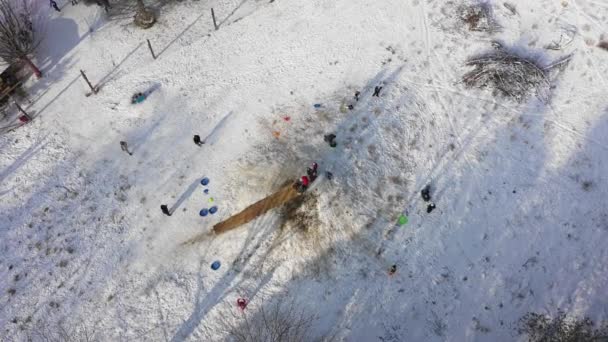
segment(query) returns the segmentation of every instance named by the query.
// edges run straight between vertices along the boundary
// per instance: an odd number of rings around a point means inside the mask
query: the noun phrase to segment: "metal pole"
[[[80,72],[82,76],[85,80],[88,85],[91,89],[92,93],[96,94],[97,93],[97,89],[94,87],[93,86],[87,77],[83,70],[80,70]]]
[[[213,25],[214,23],[215,30],[218,30],[219,28],[216,22],[216,18],[214,13],[214,9],[212,8],[211,7],[211,12],[213,20]]]
[[[147,39],[147,43],[150,51],[153,58],[154,59],[156,59],[156,57],[152,47],[151,43],[149,39]]]
[[[29,121],[31,121],[31,118],[27,112],[19,105],[17,101],[13,99],[14,102],[17,108],[28,120]]]

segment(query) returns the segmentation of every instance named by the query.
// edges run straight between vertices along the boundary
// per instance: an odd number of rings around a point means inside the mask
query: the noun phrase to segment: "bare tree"
[[[137,6],[137,12],[135,16],[135,24],[143,28],[148,28],[152,26],[156,20],[155,16],[153,12],[146,9],[143,0],[136,0]]]
[[[34,53],[42,40],[42,36],[34,25],[34,11],[35,5],[27,0],[0,0],[0,57],[8,64],[21,63],[28,65],[39,79],[42,75],[40,69],[33,63],[30,56]]]
[[[223,335],[236,342],[294,342],[317,341],[328,341],[332,339],[324,336],[318,337],[312,337],[312,328],[317,319],[316,315],[307,312],[297,304],[294,300],[281,296],[267,302],[263,300],[257,312],[253,306],[237,313],[235,308],[230,308],[220,313],[221,317],[217,326],[213,328],[213,333]]]
[[[105,340],[101,334],[93,327],[82,321],[71,324],[69,324],[63,321],[55,322],[46,321],[40,322],[31,328],[27,335],[27,340],[34,342],[93,342]]]

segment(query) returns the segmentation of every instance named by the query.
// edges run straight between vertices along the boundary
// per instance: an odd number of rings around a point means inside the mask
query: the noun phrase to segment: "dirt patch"
[[[465,5],[458,7],[458,13],[460,18],[467,26],[468,30],[480,32],[480,31],[489,32],[493,32],[498,30],[498,25],[493,18],[491,5],[484,3],[479,3],[481,4]]]
[[[554,317],[531,312],[526,314],[519,320],[517,329],[519,334],[524,335],[532,342],[551,341],[605,341],[605,337],[608,336],[608,321],[603,321],[596,325],[590,318],[586,317],[579,318],[570,316],[560,309]]]
[[[336,227],[321,220],[319,213],[319,195],[314,192],[307,192],[283,207],[280,219],[280,232],[277,238],[280,241],[285,241],[284,251],[294,254],[306,260],[302,265],[300,273],[305,276],[314,279],[321,279],[325,277],[331,277],[337,256],[342,254],[341,248],[336,244]]]
[[[442,16],[435,21],[433,25],[438,27],[447,32],[454,33],[458,33],[466,35],[471,32],[476,33],[492,34],[498,32],[501,28],[494,16],[492,5],[485,2],[479,2],[469,1],[464,4],[453,1],[446,1],[444,5],[441,9]]]
[[[215,225],[213,229],[215,233],[221,233],[238,227],[251,221],[256,218],[277,207],[281,206],[299,196],[298,193],[290,183],[273,194],[249,206],[237,214]]]
[[[289,228],[293,228],[301,232],[308,233],[318,229],[318,228],[321,223],[318,216],[317,206],[318,202],[318,195],[312,192],[308,192],[286,204],[281,213],[281,225],[280,229],[284,230]]]

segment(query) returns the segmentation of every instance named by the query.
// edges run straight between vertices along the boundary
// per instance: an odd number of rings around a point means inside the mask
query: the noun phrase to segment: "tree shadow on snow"
[[[219,137],[218,133],[223,129],[224,129],[227,123],[228,123],[228,119],[232,116],[233,112],[234,111],[231,111],[222,118],[213,128],[202,141],[206,143],[208,143],[212,144],[216,143]]]
[[[197,178],[198,179],[195,179],[193,183],[191,183],[184,193],[182,193],[176,202],[169,210],[173,214],[185,200],[187,200],[198,187],[201,179]]]
[[[71,324],[70,317],[54,311],[55,303],[71,312],[78,312],[83,304],[80,299],[96,297],[96,292],[104,289],[114,270],[129,261],[130,245],[122,243],[128,219],[114,208],[128,198],[129,180],[121,176],[122,169],[119,161],[113,162],[108,158],[116,153],[111,147],[100,152],[98,160],[88,167],[82,167],[77,154],[71,158],[57,159],[43,172],[56,176],[36,180],[15,207],[6,204],[3,208],[7,210],[6,224],[14,229],[0,229],[4,249],[7,254],[6,262],[15,265],[12,273],[21,275],[24,280],[19,285],[17,293],[5,307],[3,315],[14,318],[17,323],[0,331],[0,339],[25,340],[24,335],[35,332],[36,326],[40,324],[52,327],[54,321],[67,319]],[[53,134],[45,143],[52,154],[62,142]],[[39,284],[44,284],[45,294],[37,300],[34,306],[30,300]],[[41,148],[39,142],[33,144],[21,158],[29,158]],[[21,236],[13,232],[28,229],[28,236]],[[105,187],[90,187],[101,180]],[[32,252],[33,245],[40,252]],[[13,168],[25,162],[21,160]],[[27,302],[31,304],[18,305]]]
[[[142,41],[132,50],[107,74],[95,85],[96,88],[101,89],[101,88],[112,80],[120,76],[120,75],[117,71],[136,51],[144,45],[144,42]]]
[[[25,151],[10,165],[4,168],[0,173],[0,184],[5,179],[15,172],[29,161],[33,157],[43,148],[45,147],[44,141],[45,137],[41,139],[32,145]]]
[[[263,264],[273,248],[261,255],[256,255],[256,251],[273,232],[276,226],[276,218],[272,215],[266,215],[249,224],[245,233],[246,238],[239,240],[244,242],[235,257],[231,268],[215,284],[210,290],[205,289],[201,278],[206,272],[213,272],[207,268],[201,268],[199,272],[198,288],[194,295],[195,299],[194,307],[191,314],[176,330],[171,341],[182,341],[193,335],[199,337],[197,330],[210,311],[229,298],[229,302],[236,303],[236,299],[240,296],[251,298],[271,280],[277,266],[273,265],[266,269],[262,277],[255,277],[253,288],[249,287],[247,291],[243,291],[244,283],[251,281],[248,276],[242,277],[243,274],[259,274],[255,264]],[[229,232],[221,236],[229,239],[232,234],[244,234],[241,232]],[[278,188],[282,185],[276,179],[274,186]],[[217,242],[217,238],[213,238],[213,242]],[[209,235],[207,241],[213,236]],[[201,243],[200,238],[196,243]]]
[[[75,56],[66,57],[78,44],[88,36],[88,32],[80,36],[78,32],[78,26],[73,19],[62,17],[55,17],[46,24],[45,29],[50,35],[42,41],[36,52],[36,59],[43,74],[42,78],[37,80],[28,91],[37,98],[32,103],[36,103],[49,89],[51,85],[61,79],[65,74],[77,61]]]

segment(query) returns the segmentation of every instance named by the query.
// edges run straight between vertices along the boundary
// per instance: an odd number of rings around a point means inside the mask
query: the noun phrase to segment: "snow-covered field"
[[[463,1],[423,0],[275,0],[184,1],[162,10],[157,25],[145,31],[123,22],[106,22],[97,7],[67,6],[49,20],[48,31],[54,34],[43,43],[35,60],[42,65],[45,78],[28,82],[34,121],[0,137],[0,341],[41,340],[64,328],[75,337],[87,332],[102,341],[219,341],[225,338],[222,321],[238,327],[246,321],[235,301],[241,297],[250,300],[245,312],[249,317],[277,300],[315,316],[310,338],[329,336],[339,341],[503,341],[523,339],[515,327],[527,311],[553,315],[562,309],[575,318],[587,316],[599,323],[608,317],[608,52],[596,45],[608,37],[608,3],[601,0],[490,1],[493,29],[474,31],[458,18]],[[485,89],[468,89],[461,82],[467,58],[493,49],[492,40],[548,65],[570,55],[564,69],[552,76],[549,98],[531,97],[520,103]],[[219,235],[209,234],[212,226],[302,175],[312,161],[317,161],[322,173],[297,208],[279,209],[235,230]],[[436,209],[429,214],[419,191],[429,184]],[[88,98],[81,70],[102,90]],[[132,93],[155,89],[142,104],[130,104]],[[216,204],[220,210],[214,215],[199,217],[199,210]],[[335,132],[338,146],[332,150],[322,137]],[[215,31],[208,11],[214,7],[221,28]],[[194,133],[208,138],[201,148],[192,143]],[[150,39],[159,59],[153,60],[144,40]],[[161,203],[175,210],[171,218],[160,213]],[[132,156],[121,151],[119,141],[128,141]],[[209,195],[199,183],[202,177],[210,178]],[[395,224],[402,213],[410,218],[406,225]],[[379,97],[371,96],[375,86],[383,86]],[[209,268],[216,259],[222,263],[218,271]],[[390,277],[387,272],[394,263],[398,271]],[[559,42],[560,50],[544,48]]]

